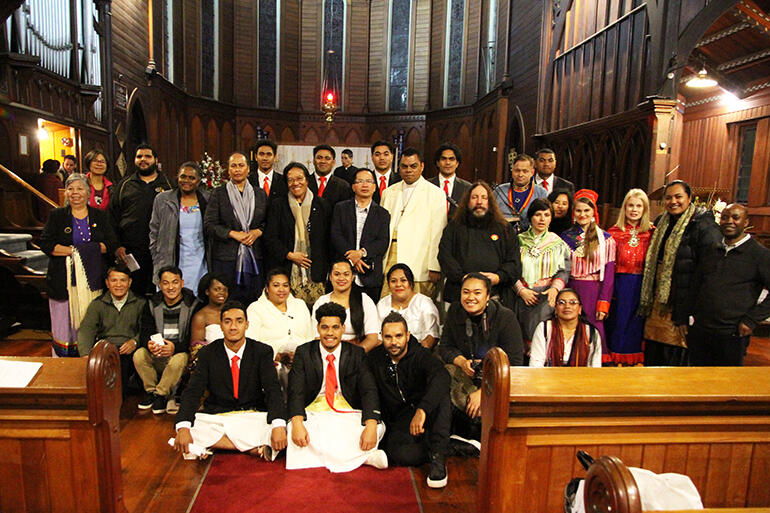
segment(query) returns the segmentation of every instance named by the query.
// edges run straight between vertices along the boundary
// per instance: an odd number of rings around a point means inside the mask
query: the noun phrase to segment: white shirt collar
[[[456,174],[453,174],[451,177],[447,178],[443,175],[439,174],[438,177],[439,177],[439,181],[441,188],[448,179],[450,188],[453,186],[456,178]]]
[[[543,182],[547,182],[548,186],[546,191],[551,192],[553,189],[554,179],[555,175],[551,174],[547,179],[544,179],[540,178],[536,173],[536,179],[535,181],[536,185],[542,185]]]
[[[225,343],[224,346],[229,362],[232,362],[233,356],[238,356],[238,363],[239,367],[243,357],[244,350],[248,341],[246,341],[240,348],[237,353],[229,349]]]
[[[751,235],[747,233],[744,233],[744,235],[740,240],[735,243],[731,245],[727,244],[724,238],[722,239],[722,243],[726,251],[727,252],[732,251],[731,250],[736,248],[748,241],[751,237]]]
[[[260,170],[258,170],[258,175],[260,184],[265,181],[263,180],[267,178],[269,183],[273,182],[272,181],[274,171],[275,170],[271,169],[267,172],[269,173],[264,173]]]
[[[389,169],[388,168],[387,172],[381,174],[379,171],[375,170],[377,184],[379,187],[380,177],[385,177],[387,183],[388,182],[392,171],[393,170]]]

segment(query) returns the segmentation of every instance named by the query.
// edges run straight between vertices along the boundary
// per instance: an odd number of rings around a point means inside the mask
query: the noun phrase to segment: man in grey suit
[[[457,176],[456,172],[462,160],[462,155],[460,149],[451,143],[446,142],[441,144],[434,154],[434,163],[439,170],[439,174],[428,181],[443,190],[447,197],[448,217],[451,218],[454,214],[458,204],[462,198],[463,194],[470,188],[471,183]]]

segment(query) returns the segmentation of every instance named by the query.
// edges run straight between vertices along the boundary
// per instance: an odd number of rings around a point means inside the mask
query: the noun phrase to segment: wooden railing
[[[0,169],[14,181],[30,192],[37,196],[40,199],[55,208],[57,208],[61,206],[46,196],[15,173],[4,166],[0,164]]]

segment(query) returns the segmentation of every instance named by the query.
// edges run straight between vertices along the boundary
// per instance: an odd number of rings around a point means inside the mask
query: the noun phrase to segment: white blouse
[[[247,310],[249,325],[245,336],[270,345],[276,354],[283,352],[293,352],[298,345],[313,340],[315,335],[306,303],[290,294],[287,299],[285,312],[280,311],[267,297],[264,291],[259,299],[251,304]]]
[[[533,335],[529,365],[531,367],[544,367],[547,359],[548,342],[553,328],[552,321],[548,320],[548,340],[546,338],[544,322],[539,323]],[[601,338],[598,330],[594,329],[590,345],[587,363],[587,367],[602,367],[602,359]],[[574,336],[564,341],[564,346],[563,365],[567,365],[573,344]],[[586,323],[586,336],[589,336],[590,328]]]
[[[392,295],[390,294],[384,297],[378,302],[377,307],[381,322],[389,314],[394,311],[400,313],[407,322],[407,327],[409,331],[418,341],[422,341],[428,335],[438,338],[440,333],[439,322],[439,313],[437,308],[431,299],[423,294],[417,293],[412,298],[406,308],[399,310],[392,308]]]
[[[364,335],[378,334],[380,330],[380,321],[377,308],[371,298],[366,294],[362,292],[362,302],[364,317]],[[313,306],[312,315],[312,320],[314,331],[314,337],[317,337],[317,323],[315,313],[319,307],[331,301],[331,293],[320,296]],[[342,337],[342,341],[349,341],[357,338],[351,322],[350,309],[346,308],[345,332]]]

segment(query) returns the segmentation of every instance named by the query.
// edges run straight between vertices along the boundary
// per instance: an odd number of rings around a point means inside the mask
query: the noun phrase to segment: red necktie
[[[541,183],[542,187],[546,190],[546,193],[548,190],[548,182],[545,180],[544,179]]]
[[[447,212],[448,214],[450,208],[449,195],[450,197],[449,188],[449,180],[445,180],[443,189],[447,198]]]
[[[326,177],[321,176],[323,177],[319,177],[320,181],[320,184],[318,189],[318,193],[319,197],[322,197],[325,189],[325,185]]]
[[[379,189],[380,195],[382,195],[387,186],[385,176],[380,176],[380,182]]]
[[[270,192],[269,182],[267,176],[264,178],[264,182],[263,189],[265,193],[265,194],[269,196]]]
[[[334,399],[338,384],[335,370],[334,361],[335,358],[333,354],[328,354],[326,358],[328,362],[326,371],[325,384],[325,397],[329,406],[334,410]]]
[[[237,355],[232,357],[231,364],[231,370],[233,383],[233,387],[234,395],[235,399],[238,399],[239,381],[239,369],[238,362],[239,358]]]

